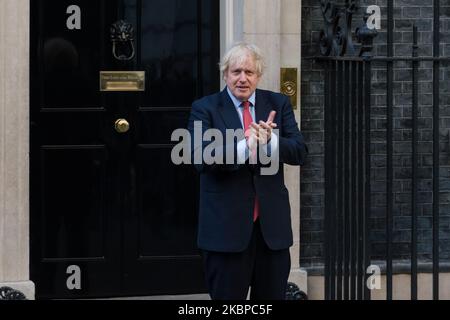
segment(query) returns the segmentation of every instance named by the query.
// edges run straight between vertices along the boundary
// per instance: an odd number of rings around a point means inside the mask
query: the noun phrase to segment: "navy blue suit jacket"
[[[198,235],[198,245],[200,249],[219,252],[241,252],[247,248],[252,233],[253,223],[253,209],[256,195],[260,205],[259,217],[263,236],[268,246],[274,250],[289,248],[293,243],[289,198],[288,191],[284,183],[283,163],[291,165],[303,165],[307,151],[303,137],[298,128],[290,102],[287,96],[278,93],[257,89],[256,94],[255,110],[256,114],[256,122],[267,120],[269,113],[273,110],[277,112],[274,122],[278,124],[279,134],[279,171],[274,175],[261,175],[261,165],[237,164],[236,159],[237,139],[223,146],[223,164],[216,164],[208,165],[203,163],[195,165],[200,174],[199,222]],[[237,112],[226,90],[203,98],[193,103],[188,127],[192,137],[194,136],[194,121],[201,121],[203,132],[211,128],[219,129],[225,138],[225,129],[242,129],[242,125]],[[235,164],[225,164],[226,153],[233,151],[235,156]],[[192,142],[192,152],[196,151]],[[204,142],[202,148],[209,144]]]

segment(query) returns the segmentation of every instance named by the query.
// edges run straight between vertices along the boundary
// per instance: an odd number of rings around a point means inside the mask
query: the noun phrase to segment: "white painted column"
[[[281,1],[277,0],[245,0],[243,8],[243,40],[247,42],[252,43],[260,47],[264,55],[267,67],[259,85],[260,88],[279,92],[280,86],[281,50],[280,51],[281,25]]]
[[[0,148],[0,287],[7,286],[20,291],[26,295],[28,299],[34,299],[34,285],[29,279],[29,145],[29,24],[30,18],[29,0],[0,0]]]
[[[281,20],[280,53],[281,67],[286,68],[297,68],[298,72],[297,84],[297,108],[294,112],[297,121],[300,127],[301,121],[300,99],[301,51],[301,0],[281,0]],[[285,166],[285,173],[286,183],[290,193],[292,216],[292,226],[294,237],[294,244],[291,248],[291,256],[292,264],[291,268],[290,281],[299,285],[300,289],[307,293],[307,275],[306,271],[300,268],[299,260],[300,256],[300,218],[301,214],[300,201],[300,168],[297,166]]]

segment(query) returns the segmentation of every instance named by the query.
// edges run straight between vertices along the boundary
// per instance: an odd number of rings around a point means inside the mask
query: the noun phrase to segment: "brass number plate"
[[[145,71],[100,71],[100,91],[113,91],[117,92],[124,91],[145,91]]]

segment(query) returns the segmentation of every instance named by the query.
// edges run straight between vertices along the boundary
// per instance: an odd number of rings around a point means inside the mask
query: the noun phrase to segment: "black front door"
[[[173,166],[171,159],[171,134],[176,128],[186,128],[191,102],[198,97],[217,91],[219,87],[217,64],[219,57],[219,1],[208,0],[32,0],[31,77],[31,276],[36,285],[37,298],[93,297],[196,293],[205,291],[200,257],[196,245],[198,190],[198,177],[191,166]],[[138,88],[133,81],[107,87],[105,92],[100,90],[100,71],[140,71],[145,73],[144,88]],[[115,125],[120,118],[122,126]],[[117,40],[115,47],[111,39]]]

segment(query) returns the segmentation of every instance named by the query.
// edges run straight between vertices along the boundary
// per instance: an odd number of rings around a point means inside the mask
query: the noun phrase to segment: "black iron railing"
[[[413,26],[413,42],[410,56],[394,56],[394,1],[387,1],[387,56],[373,56],[372,51],[372,42],[377,33],[366,24],[356,30],[356,36],[360,44],[359,55],[355,55],[356,50],[352,40],[351,20],[357,9],[356,1],[347,0],[344,4],[338,5],[334,1],[320,0],[325,24],[320,41],[321,55],[313,58],[321,62],[325,71],[324,87],[325,131],[325,260],[325,299],[371,299],[371,293],[367,285],[367,269],[371,264],[370,222],[372,196],[371,189],[371,118],[372,64],[383,65],[386,71],[386,153],[385,253],[386,299],[393,300],[393,260],[394,200],[394,111],[394,65],[400,61],[409,62],[412,72],[411,113],[411,215],[410,271],[411,279],[411,299],[418,299],[418,199],[419,165],[418,152],[419,134],[418,125],[419,87],[418,70],[423,62],[433,61],[433,98],[432,105],[433,111],[432,212],[432,249],[433,299],[439,299],[439,187],[440,156],[439,141],[440,124],[439,119],[440,98],[439,75],[442,63],[450,61],[450,57],[441,57],[439,49],[440,41],[440,0],[434,0],[433,56],[419,56],[418,35],[417,27]],[[366,14],[364,23],[369,18]]]

